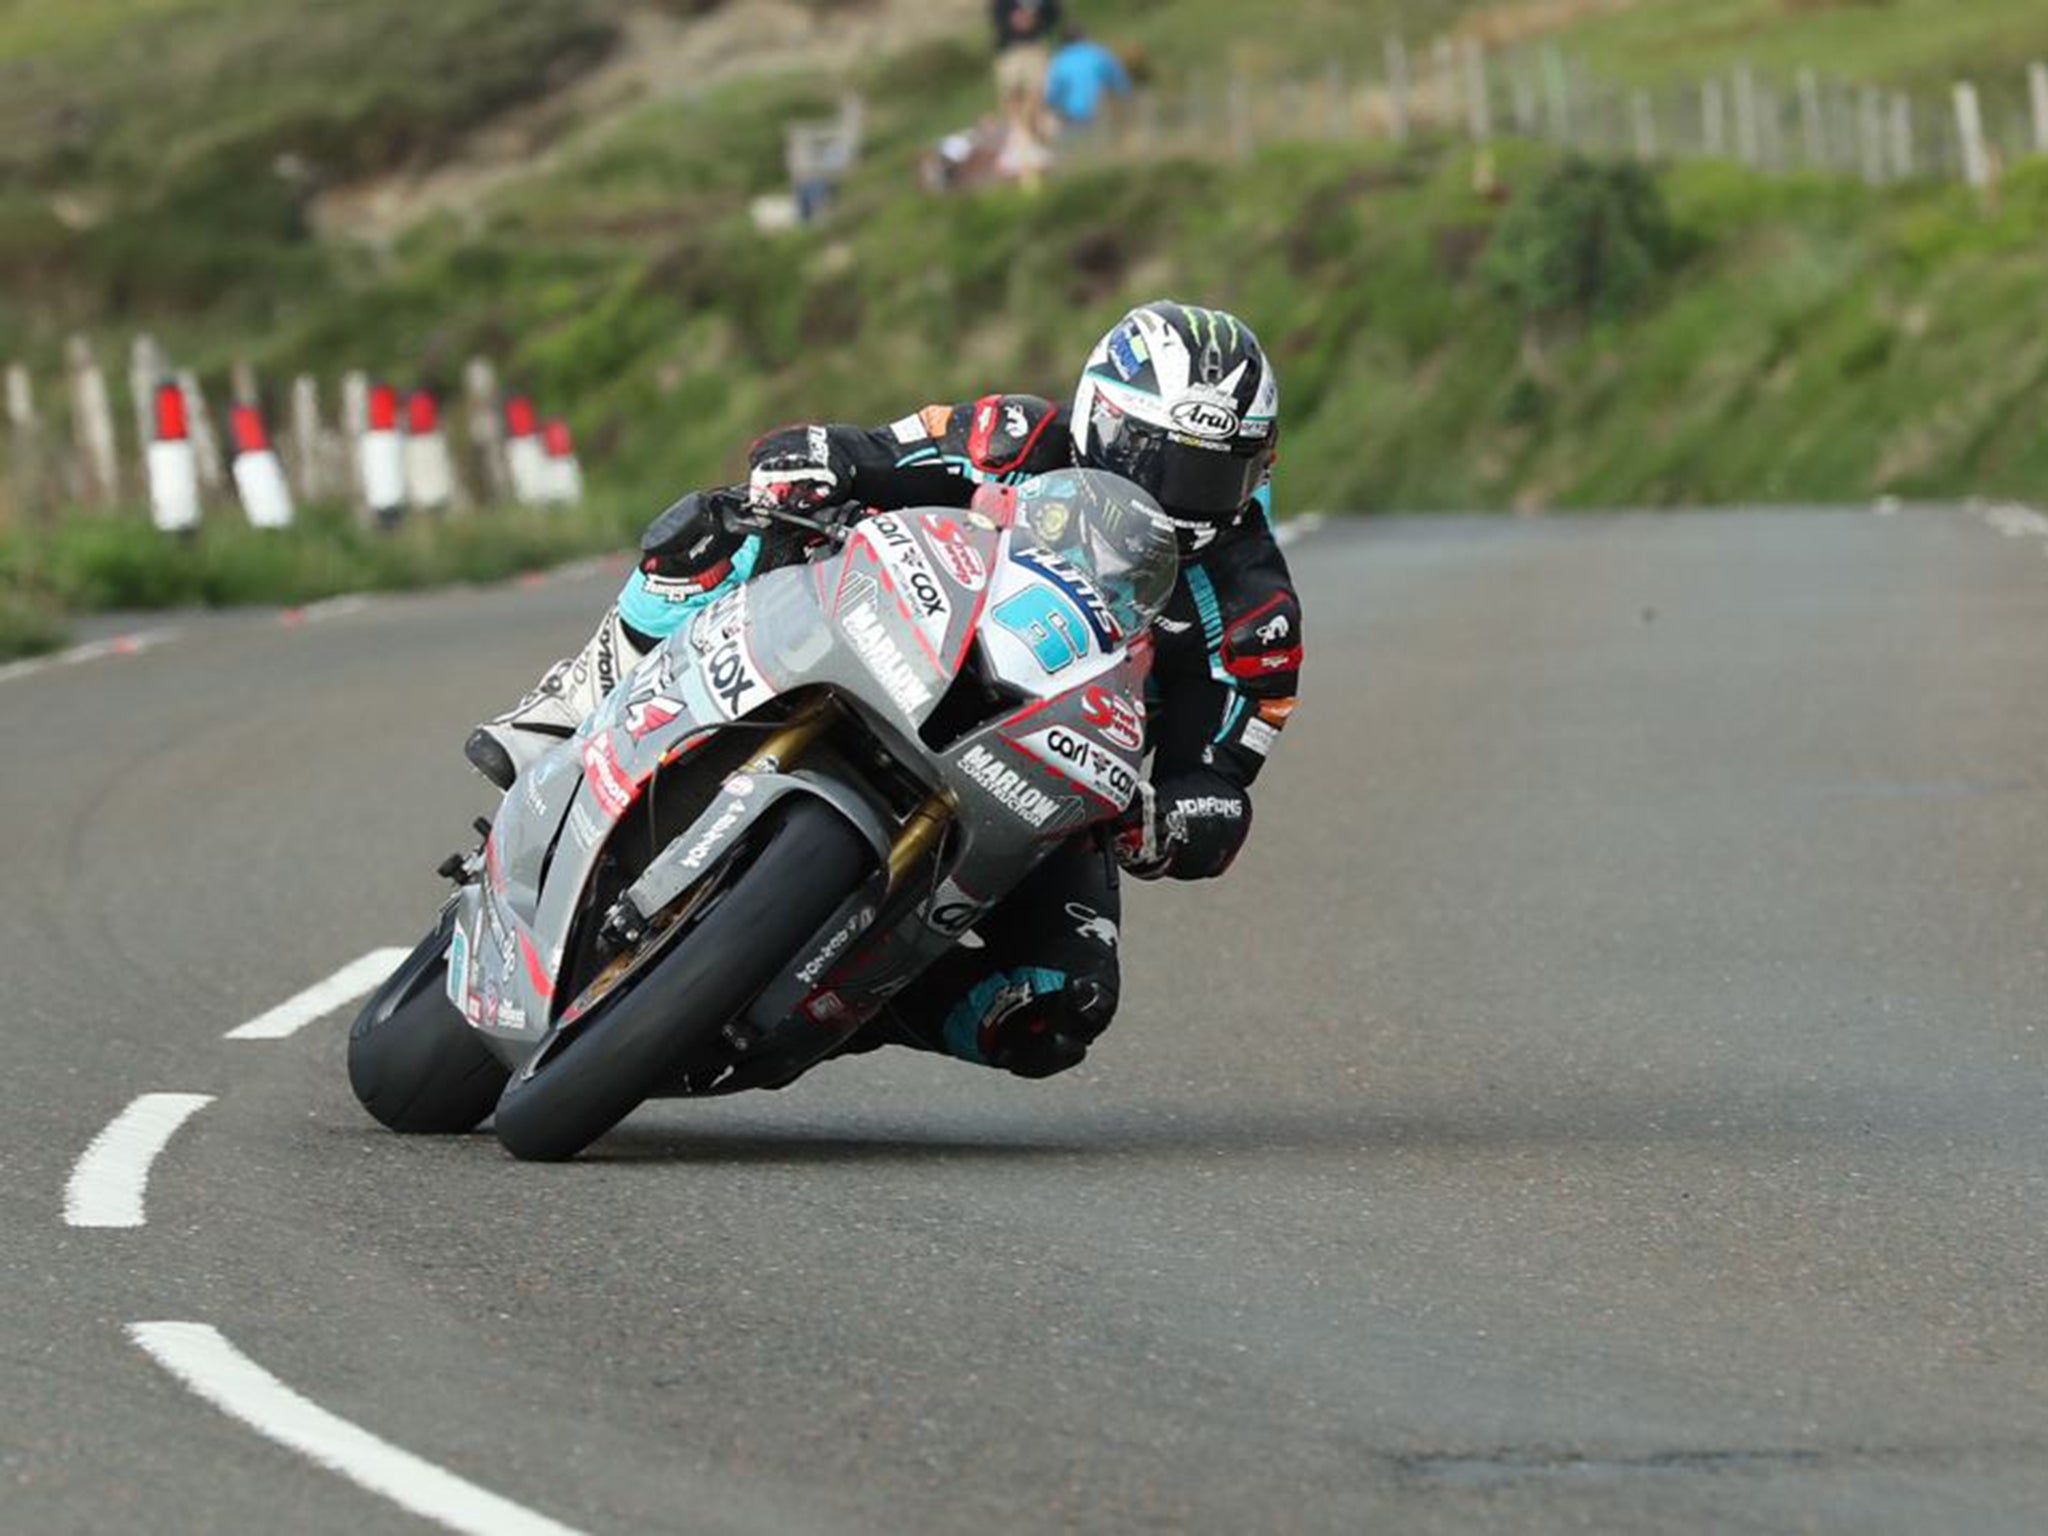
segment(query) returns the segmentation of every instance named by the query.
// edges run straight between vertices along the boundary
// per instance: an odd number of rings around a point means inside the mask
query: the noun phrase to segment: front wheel
[[[497,1102],[494,1130],[507,1150],[524,1160],[570,1159],[618,1123],[772,982],[865,879],[874,856],[856,830],[832,807],[806,797],[795,803],[764,849],[645,978],[616,998],[530,1077],[514,1076]]]
[[[486,1046],[445,995],[448,919],[438,926],[366,1005],[351,1027],[347,1058],[351,1086],[363,1107],[385,1127],[407,1134],[460,1134],[474,1130],[490,1113],[509,1075],[508,1069]]]

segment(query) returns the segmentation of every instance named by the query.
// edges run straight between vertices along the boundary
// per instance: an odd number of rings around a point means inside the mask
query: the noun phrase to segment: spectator
[[[1121,62],[1110,49],[1088,37],[1079,27],[1068,27],[1064,33],[1064,45],[1051,60],[1045,83],[1045,103],[1064,126],[1087,130],[1098,121],[1105,94],[1127,99],[1132,93],[1132,80]]]
[[[1060,0],[993,0],[993,18],[996,35],[995,80],[1002,111],[1012,125],[1040,139],[1045,136],[1043,97],[1051,55],[1051,42],[1061,22]]]

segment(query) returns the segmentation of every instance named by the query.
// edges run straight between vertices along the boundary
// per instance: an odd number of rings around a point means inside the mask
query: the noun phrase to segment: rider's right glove
[[[1245,842],[1250,827],[1251,803],[1244,791],[1213,773],[1198,770],[1169,776],[1157,785],[1145,782],[1114,830],[1114,849],[1120,865],[1136,878],[1150,880],[1169,876],[1183,880],[1215,878],[1226,871]]]

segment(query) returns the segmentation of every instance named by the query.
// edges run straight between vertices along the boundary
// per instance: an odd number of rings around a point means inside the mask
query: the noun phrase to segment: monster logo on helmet
[[[1119,474],[1152,494],[1170,515],[1189,549],[1199,549],[1240,517],[1269,477],[1278,439],[1279,392],[1271,363],[1250,327],[1227,313],[1162,301],[1135,309],[1099,343],[1080,381],[1072,419],[1079,464]]]

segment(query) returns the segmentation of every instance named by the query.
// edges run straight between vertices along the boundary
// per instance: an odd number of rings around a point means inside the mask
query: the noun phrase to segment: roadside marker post
[[[575,506],[582,502],[584,490],[583,477],[569,425],[562,418],[552,418],[546,423],[543,433],[543,443],[546,455],[546,472],[543,485],[544,499],[553,504]]]
[[[156,385],[152,438],[145,456],[153,524],[162,532],[188,533],[196,529],[200,514],[200,491],[196,458],[190,439],[186,393],[175,380],[165,380]]]
[[[390,385],[381,383],[370,386],[367,404],[367,426],[360,441],[360,474],[366,508],[373,522],[379,527],[392,528],[401,520],[406,509],[406,479],[403,446],[399,430],[397,390]]]
[[[446,511],[462,501],[451,456],[441,422],[439,404],[429,390],[415,389],[407,396],[404,465],[407,498],[413,508],[426,511]]]
[[[232,473],[239,499],[252,527],[278,529],[289,527],[294,519],[294,506],[281,461],[272,444],[258,405],[244,402],[232,408],[230,423],[235,449]]]
[[[520,505],[531,506],[547,501],[548,471],[546,453],[539,435],[537,414],[532,400],[524,395],[515,395],[506,404],[506,455],[513,496]]]

